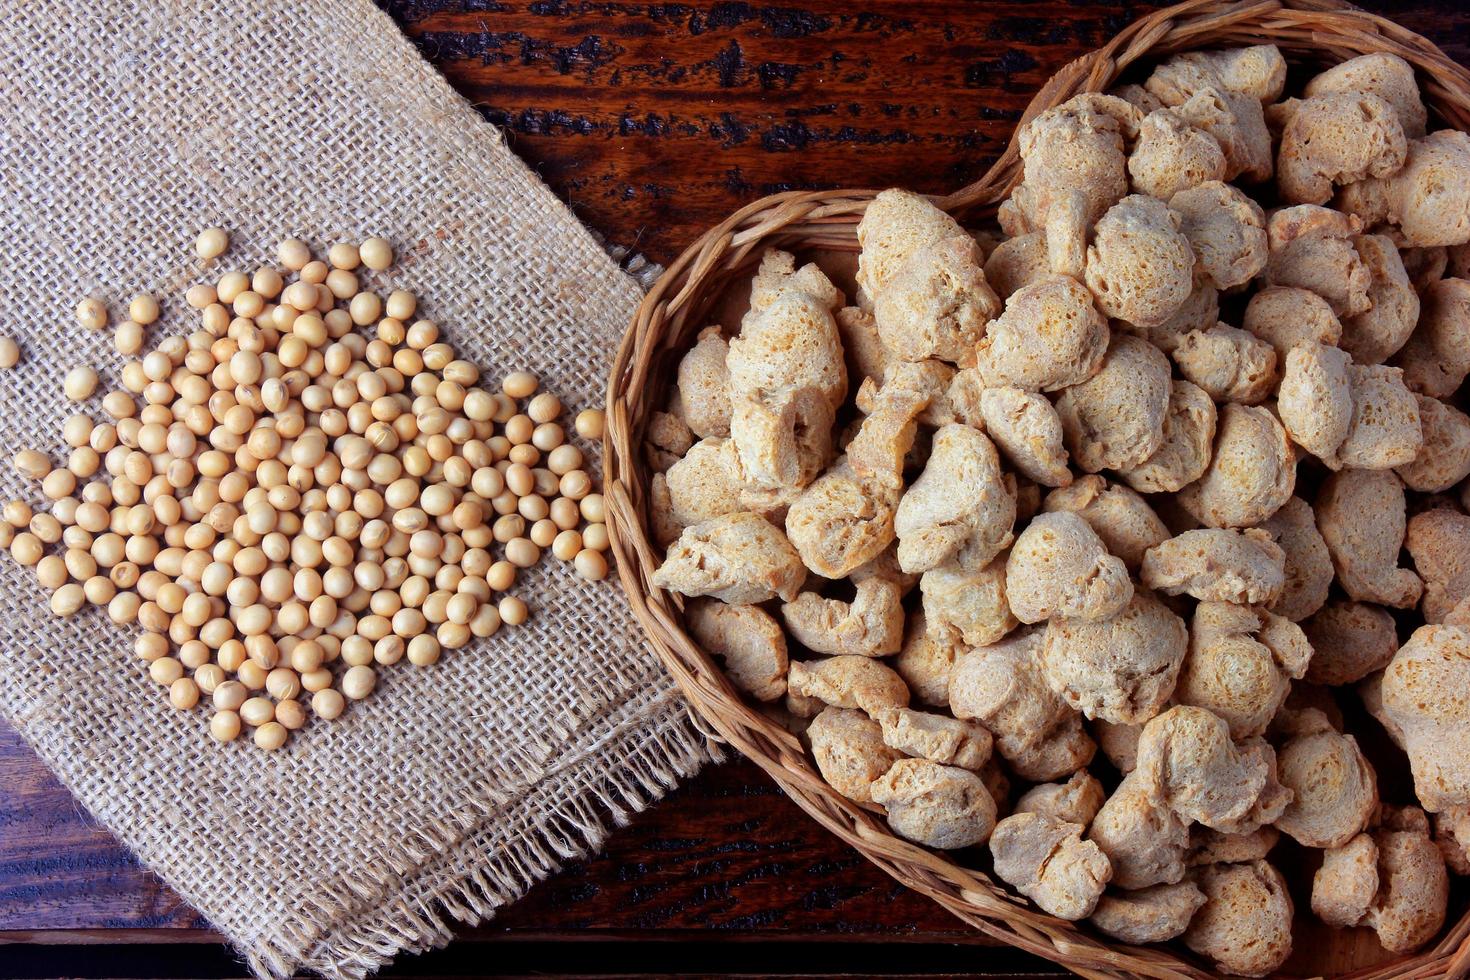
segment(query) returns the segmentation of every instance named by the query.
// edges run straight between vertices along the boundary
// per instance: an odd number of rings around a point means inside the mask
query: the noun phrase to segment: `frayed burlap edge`
[[[642,254],[625,246],[610,243],[603,234],[595,229],[587,228],[589,234],[619,266],[623,271],[637,282],[643,291],[647,292],[664,272],[664,266],[649,260]]]
[[[635,750],[619,760],[620,770],[595,772],[604,761],[602,741],[580,753],[570,768],[553,769],[560,792],[570,783],[582,784],[579,792],[564,796],[549,810],[542,810],[544,781],[507,812],[483,800],[483,817],[494,821],[448,847],[423,868],[400,896],[379,905],[375,916],[350,915],[348,927],[324,937],[293,967],[289,950],[261,949],[247,959],[252,971],[263,976],[288,976],[297,967],[348,980],[363,978],[404,952],[417,953],[447,945],[454,937],[453,928],[478,926],[568,864],[599,853],[612,829],[622,826],[708,763],[723,761],[723,753],[677,695],[668,690],[657,697],[665,703],[655,719],[637,718],[648,734]],[[620,725],[604,737],[610,740],[626,733]]]
[[[589,858],[601,850],[610,832],[658,801],[708,763],[724,762],[723,740],[693,714],[671,683],[616,705],[611,714],[598,719],[596,736],[548,767],[517,757],[516,793],[502,786],[464,804],[476,819],[466,831],[455,831],[454,821],[440,821],[422,834],[407,866],[394,866],[405,857],[383,855],[380,866],[363,866],[356,881],[345,879],[342,894],[320,898],[310,930],[280,942],[254,941],[219,930],[256,976],[283,979],[306,969],[334,979],[360,980],[404,953],[417,953],[445,946],[454,938],[454,928],[479,926],[569,863]],[[44,700],[9,718],[23,739],[71,791],[52,755],[72,748],[62,739],[27,739],[25,719],[46,710]],[[618,769],[606,768],[608,747],[636,726],[644,731],[635,748],[618,759]],[[161,875],[192,907],[198,904],[183,884]],[[94,814],[95,818],[127,845],[127,831]]]

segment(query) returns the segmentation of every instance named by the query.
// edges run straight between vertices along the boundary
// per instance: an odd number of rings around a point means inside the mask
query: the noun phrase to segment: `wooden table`
[[[820,1],[797,9],[737,2],[636,3],[617,0],[398,0],[385,5],[421,49],[592,228],[666,262],[706,226],[760,195],[786,189],[899,184],[944,192],[976,177],[1002,148],[1031,93],[1055,68],[1104,40],[1149,5],[1052,0],[1006,3]],[[910,894],[812,824],[747,762],[712,768],[613,836],[603,856],[568,868],[447,952],[403,960],[395,971],[439,974],[538,971],[587,973],[983,973],[994,976],[1056,973],[1047,963],[989,945],[930,903]],[[0,939],[23,943],[0,949],[0,974],[229,975],[241,972],[203,921],[88,818],[11,731],[0,723]],[[1470,10],[1457,0],[1366,1],[1434,40],[1461,62],[1470,62]]]

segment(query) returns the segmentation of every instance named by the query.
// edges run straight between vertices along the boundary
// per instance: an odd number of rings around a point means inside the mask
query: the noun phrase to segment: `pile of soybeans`
[[[134,650],[177,709],[212,701],[211,736],[227,743],[249,726],[256,746],[275,751],[313,715],[331,721],[375,689],[378,670],[406,659],[418,667],[529,617],[527,603],[510,593],[521,570],[534,566],[547,549],[592,581],[608,575],[603,500],[561,423],[563,403],[524,370],[506,374],[497,392],[481,386],[481,368],[457,355],[433,320],[420,318],[415,294],[396,288],[384,296],[368,287],[395,259],[386,239],[331,245],[324,262],[297,238],[278,245],[279,266],[227,272],[188,288],[183,299],[200,321],[192,333],[167,337],[140,358],[147,332],[162,314],[156,297],[136,296],[115,331],[116,349],[126,357],[117,386],[89,407],[100,386],[98,372],[85,364],[65,374],[64,394],[79,407],[62,428],[67,455],[61,466],[37,448],[17,452],[14,467],[40,486],[44,510],[17,499],[4,504],[0,543],[49,590],[51,612],[68,617],[94,603],[118,626],[140,626]],[[110,322],[106,303],[89,296],[75,310],[81,327],[101,331]],[[195,242],[199,258],[211,264],[229,248],[225,231],[209,228]],[[575,433],[585,441],[602,438],[603,413],[590,409],[576,416]],[[12,338],[0,338],[0,367],[12,368],[24,354]]]

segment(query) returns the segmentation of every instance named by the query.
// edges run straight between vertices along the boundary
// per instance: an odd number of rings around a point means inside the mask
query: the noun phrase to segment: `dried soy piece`
[[[1428,126],[1413,66],[1391,54],[1363,55],[1326,70],[1289,98],[1285,57],[1272,45],[1168,55],[1138,84],[1079,94],[1025,122],[1016,134],[1021,174],[991,228],[967,229],[924,196],[894,188],[872,196],[857,227],[856,292],[775,247],[760,255],[743,317],[695,329],[645,430],[651,536],[665,552],[650,585],[686,596],[688,630],[779,725],[802,736],[831,792],[881,808],[893,833],[937,850],[988,843],[994,876],[1050,914],[1128,942],[1178,940],[1228,974],[1271,975],[1291,953],[1293,904],[1272,859],[1278,839],[1323,851],[1310,909],[1328,925],[1372,927],[1384,949],[1403,954],[1432,942],[1447,917],[1448,871],[1470,874],[1470,731],[1463,692],[1470,677],[1470,420],[1461,412],[1470,344],[1470,134]],[[1362,715],[1338,708],[1359,699],[1406,757],[1420,808],[1396,806],[1404,779],[1384,787],[1358,745]],[[743,675],[716,623],[762,624],[758,675]],[[581,567],[601,522],[552,543]],[[1034,804],[1090,785],[1088,805],[1049,814]],[[1086,772],[1098,750],[1124,777]],[[958,751],[979,736],[986,753]]]

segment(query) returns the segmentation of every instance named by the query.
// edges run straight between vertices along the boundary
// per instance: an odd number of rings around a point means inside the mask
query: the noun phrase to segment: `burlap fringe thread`
[[[467,800],[459,810],[422,828],[414,840],[396,840],[397,852],[383,852],[301,907],[312,927],[298,926],[265,943],[225,934],[258,977],[287,978],[306,968],[334,977],[364,978],[403,952],[422,952],[449,944],[456,926],[477,926],[568,863],[599,853],[612,829],[620,827],[709,763],[725,760],[718,736],[691,713],[671,688],[632,705],[625,720],[573,754],[556,757],[547,765],[537,762],[538,754],[573,737],[573,728],[559,725],[547,733],[551,741],[529,740],[505,760],[509,770],[495,786],[484,785],[484,796]],[[592,778],[578,792],[555,799],[546,790],[550,778],[589,761],[635,730],[656,732],[619,759],[619,766]],[[31,699],[11,720],[26,727],[58,709],[61,700],[53,693]],[[381,905],[383,893],[398,879],[411,873],[423,880],[412,901]],[[522,810],[519,821],[510,825],[491,823],[505,803],[523,798],[537,805]],[[612,684],[588,693],[608,704],[621,694]],[[68,747],[37,742],[33,746],[43,757]],[[629,679],[613,676],[613,685]]]
[[[689,726],[662,725],[686,709],[678,699],[665,696],[662,710],[652,719],[664,734],[643,742],[622,761],[622,770],[610,772],[538,815],[538,824],[495,828],[485,843],[452,835],[443,824],[432,829],[444,836],[426,834],[408,867],[390,863],[364,869],[362,890],[343,892],[340,906],[322,902],[314,910],[322,927],[295,936],[301,946],[269,945],[246,952],[249,968],[261,977],[285,978],[304,967],[348,978],[364,978],[404,952],[416,953],[443,947],[453,939],[455,927],[476,927],[568,863],[598,854],[612,828],[621,827],[707,763],[725,758],[711,732]],[[374,899],[393,877],[435,861],[444,864],[452,849],[467,849],[494,857],[478,857],[470,869],[447,867],[429,872],[435,882],[416,901],[378,908],[374,919],[343,928],[338,924],[351,918],[356,903]],[[509,784],[468,805],[481,820],[494,816],[499,798],[513,788]],[[531,764],[516,769],[515,786],[532,787],[550,774]],[[566,766],[592,755],[600,742],[575,757],[559,761]],[[318,936],[330,929],[332,940],[324,943]],[[309,949],[300,960],[293,949]]]

